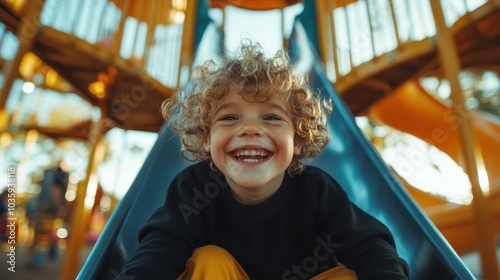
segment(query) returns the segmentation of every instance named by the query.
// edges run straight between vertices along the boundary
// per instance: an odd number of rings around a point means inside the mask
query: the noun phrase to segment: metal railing
[[[334,83],[342,79],[367,62],[375,60],[383,56],[390,61],[398,59],[393,52],[405,44],[432,38],[436,35],[436,29],[432,13],[430,2],[440,0],[421,0],[417,1],[403,0],[340,0],[334,1],[318,0],[318,23],[320,27],[320,38],[322,38],[322,56],[329,79]],[[467,13],[475,10],[491,0],[441,0],[447,25],[451,26]]]
[[[146,73],[167,87],[175,88],[178,84],[185,16],[187,5],[187,0],[173,0],[169,1],[157,0],[140,1],[136,0],[107,0],[103,1],[89,0],[78,1],[60,0],[46,0],[40,15],[40,21],[42,25],[75,36],[101,48],[110,50],[111,53],[124,59],[133,67]],[[22,16],[29,0],[3,0],[12,10]]]

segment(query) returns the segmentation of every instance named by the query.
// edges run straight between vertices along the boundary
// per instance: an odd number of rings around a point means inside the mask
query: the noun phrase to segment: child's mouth
[[[250,163],[255,163],[260,162],[266,160],[269,156],[270,152],[263,150],[238,150],[232,153],[232,154],[235,159],[239,161]]]

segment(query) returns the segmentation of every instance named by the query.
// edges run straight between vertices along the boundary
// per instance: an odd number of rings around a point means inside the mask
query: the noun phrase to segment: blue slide
[[[410,265],[411,279],[416,280],[440,279],[438,280],[475,279],[449,245],[409,195],[356,125],[353,117],[326,77],[319,58],[303,27],[298,22],[289,44],[289,52],[291,57],[300,68],[307,72],[314,90],[330,96],[333,100],[334,110],[329,119],[332,138],[330,143],[320,157],[307,163],[318,166],[335,177],[347,192],[353,202],[388,226],[394,235],[398,252]],[[77,279],[115,279],[124,263],[138,245],[138,231],[156,209],[163,204],[167,188],[170,182],[179,171],[190,164],[181,157],[179,139],[168,127],[164,126],[156,143],[133,184],[112,215],[98,241],[79,274]]]

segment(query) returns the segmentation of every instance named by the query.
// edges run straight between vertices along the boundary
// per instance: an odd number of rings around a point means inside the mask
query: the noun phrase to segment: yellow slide
[[[460,152],[460,141],[457,128],[461,124],[461,120],[455,121],[452,109],[432,96],[415,80],[411,80],[402,85],[392,93],[372,106],[368,114],[372,121],[379,124],[384,124],[403,132],[411,134],[429,143],[447,154],[463,167],[463,159]],[[473,219],[472,207],[468,205],[459,205],[416,189],[403,180],[402,180],[410,193],[428,215],[455,250],[460,254],[467,253],[475,250],[477,241]],[[500,122],[479,112],[470,112],[470,117],[474,132],[475,142],[481,147],[483,159],[489,182],[490,192],[487,198],[493,215],[492,220],[496,234],[500,236]]]

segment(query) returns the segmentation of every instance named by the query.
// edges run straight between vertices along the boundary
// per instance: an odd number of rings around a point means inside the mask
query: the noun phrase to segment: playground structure
[[[464,161],[459,151],[460,143],[455,124],[449,117],[453,115],[449,107],[432,96],[414,79],[406,82],[390,95],[379,101],[369,111],[370,119],[375,122],[382,123],[396,129],[410,134],[425,140],[447,154],[457,162]],[[427,214],[457,253],[462,254],[477,250],[477,235],[475,231],[471,205],[460,205],[434,195],[420,191],[412,186],[405,184],[411,195]],[[483,153],[483,160],[489,183],[489,193],[487,200],[492,216],[492,222],[496,236],[500,235],[500,185],[498,180],[500,171],[499,150],[494,148],[500,146],[500,127],[498,121],[478,112],[471,112],[471,119],[474,130],[474,137],[482,149],[487,152]],[[431,139],[429,135],[436,135]]]
[[[89,219],[90,211],[84,205],[84,198],[92,197],[90,181],[102,157],[101,139],[112,126],[130,130],[161,131],[159,140],[127,195],[120,204],[79,275],[81,279],[105,278],[117,270],[137,244],[123,240],[136,240],[138,225],[144,222],[167,190],[160,188],[186,163],[178,156],[178,144],[164,140],[170,138],[171,132],[165,127],[157,106],[187,79],[193,56],[209,48],[204,39],[223,48],[220,38],[206,31],[212,28],[222,35],[228,26],[215,24],[206,11],[215,8],[224,10],[227,5],[258,11],[276,9],[283,11],[290,5],[304,5],[290,38],[283,38],[283,45],[295,59],[306,65],[314,87],[323,89],[334,98],[337,114],[330,120],[334,125],[334,135],[341,135],[342,143],[332,143],[315,163],[340,179],[353,200],[364,209],[388,224],[395,235],[400,252],[416,270],[412,270],[412,279],[426,279],[430,275],[446,278],[473,279],[454,252],[483,251],[477,242],[492,242],[491,236],[499,236],[498,186],[499,158],[495,156],[500,130],[498,124],[474,112],[471,117],[477,141],[483,152],[483,159],[491,183],[489,196],[481,204],[489,209],[456,206],[407,186],[408,192],[363,138],[352,119],[352,115],[368,115],[374,120],[428,141],[446,109],[453,114],[453,108],[445,108],[422,90],[415,80],[418,76],[435,75],[447,78],[446,63],[440,56],[441,32],[449,32],[461,67],[497,69],[500,59],[500,31],[497,24],[500,13],[500,1],[463,1],[463,7],[454,9],[454,24],[447,29],[439,26],[439,7],[436,13],[436,1],[424,1],[411,7],[400,1],[387,1],[386,6],[378,6],[372,1],[137,1],[105,1],[105,7],[94,7],[96,11],[71,18],[63,25],[58,20],[75,9],[93,9],[83,0],[75,6],[57,6],[55,1],[32,0],[28,1],[2,1],[0,18],[7,30],[19,38],[19,47],[15,58],[3,65],[6,75],[0,98],[0,118],[2,131],[9,129],[9,114],[5,107],[12,83],[20,75],[28,81],[36,77],[21,71],[23,63],[31,64],[42,63],[55,70],[57,79],[66,81],[88,102],[101,110],[101,119],[96,124],[85,118],[72,127],[63,129],[42,127],[32,123],[24,129],[33,128],[49,135],[75,133],[92,144],[86,179],[78,189],[74,219],[84,221]],[[432,143],[465,167],[468,161],[462,150],[463,138],[451,122],[441,124],[450,142]],[[76,276],[78,259],[86,222],[73,225],[63,277],[72,279]],[[494,254],[485,252],[482,256],[484,276],[499,277]],[[436,23],[408,16],[409,24],[402,28],[403,16],[416,7]],[[485,233],[490,235],[476,236],[478,213],[482,213],[481,221],[490,225]],[[355,180],[349,176],[354,170],[368,174],[365,179]],[[328,158],[345,158],[345,165],[334,167]],[[132,50],[124,50],[128,33],[135,34],[131,42]],[[59,83],[52,83],[45,71],[44,87],[56,87]],[[159,158],[170,159],[167,175]],[[387,18],[373,18],[377,11],[387,12]],[[382,26],[392,27],[393,35],[387,35]],[[147,31],[139,33],[141,24],[148,26]],[[26,59],[26,53],[33,53],[37,58]],[[366,21],[353,23],[356,16]],[[96,27],[86,16],[100,23]],[[407,30],[421,30],[414,35]],[[111,23],[107,18],[117,19]]]

